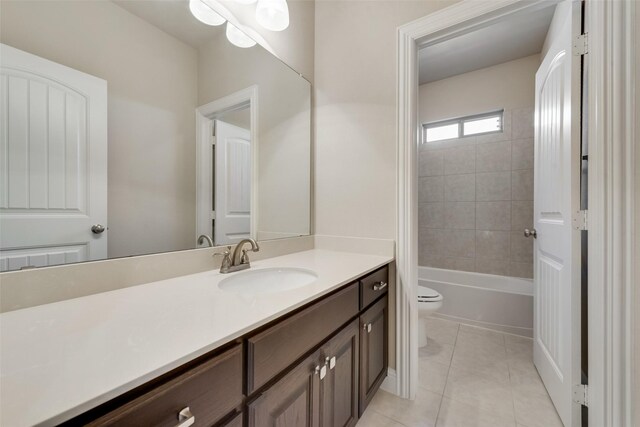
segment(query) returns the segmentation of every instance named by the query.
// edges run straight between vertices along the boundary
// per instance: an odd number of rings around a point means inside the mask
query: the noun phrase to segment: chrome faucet
[[[228,246],[226,252],[213,254],[223,256],[223,260],[220,269],[220,273],[225,274],[250,268],[250,261],[247,253],[248,251],[257,252],[259,251],[259,245],[254,239],[248,238],[240,241],[236,246],[232,255],[231,252],[231,246]],[[245,243],[251,243],[251,249],[241,249]],[[241,250],[242,256],[239,256]]]
[[[202,245],[206,239],[206,241],[209,247],[213,247],[214,245],[212,239],[209,235],[203,234],[198,237],[197,242],[198,245]]]

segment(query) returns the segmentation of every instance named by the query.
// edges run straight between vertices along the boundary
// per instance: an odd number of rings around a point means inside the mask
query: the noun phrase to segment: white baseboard
[[[397,375],[395,369],[388,368],[387,375],[380,388],[385,391],[393,394],[398,396],[397,383]]]

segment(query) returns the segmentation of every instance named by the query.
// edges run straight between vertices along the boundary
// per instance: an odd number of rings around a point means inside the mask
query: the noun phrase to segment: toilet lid
[[[440,299],[442,298],[440,294],[436,291],[430,288],[423,286],[419,286],[418,289],[418,299],[421,301],[431,301],[435,300]]]

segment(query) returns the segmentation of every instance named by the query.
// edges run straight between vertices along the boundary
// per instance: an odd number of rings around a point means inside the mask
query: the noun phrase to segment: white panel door
[[[107,227],[107,83],[103,80],[6,45],[0,44],[0,187],[0,271],[16,270],[28,266],[43,266],[107,258],[107,240],[106,231],[100,234],[93,233],[91,229],[96,223]]]
[[[216,137],[215,160],[214,174],[215,178],[215,208],[214,241],[216,245],[234,244],[245,238],[250,237],[251,193],[251,143],[249,130],[220,121],[216,119],[215,123]]]
[[[552,41],[550,49],[544,58],[536,75],[535,140],[535,162],[534,221],[537,234],[534,250],[534,363],[565,426],[576,426],[580,424],[580,406],[573,402],[573,386],[580,384],[580,233],[574,226],[573,221],[579,210],[580,121],[579,116],[580,82],[579,56],[574,56],[572,51],[573,37],[579,30],[576,19],[579,15],[578,4],[563,2],[556,9],[556,18],[561,18],[562,25]]]

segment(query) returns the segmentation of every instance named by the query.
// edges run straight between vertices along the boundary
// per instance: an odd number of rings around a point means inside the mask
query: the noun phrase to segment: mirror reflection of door
[[[242,120],[235,121],[241,126],[232,124],[222,120],[214,120],[214,126],[215,136],[213,186],[214,195],[213,230],[214,241],[216,245],[227,245],[234,244],[242,239],[251,237],[251,143],[249,128],[242,127]],[[245,112],[248,117],[249,109],[244,109],[240,113]],[[231,113],[241,117],[243,114]],[[229,121],[233,117],[224,117]]]
[[[1,44],[2,64],[0,75],[0,126],[3,130],[0,139],[0,156],[3,160],[0,175],[0,272],[107,258],[107,84],[104,80],[6,45]]]

